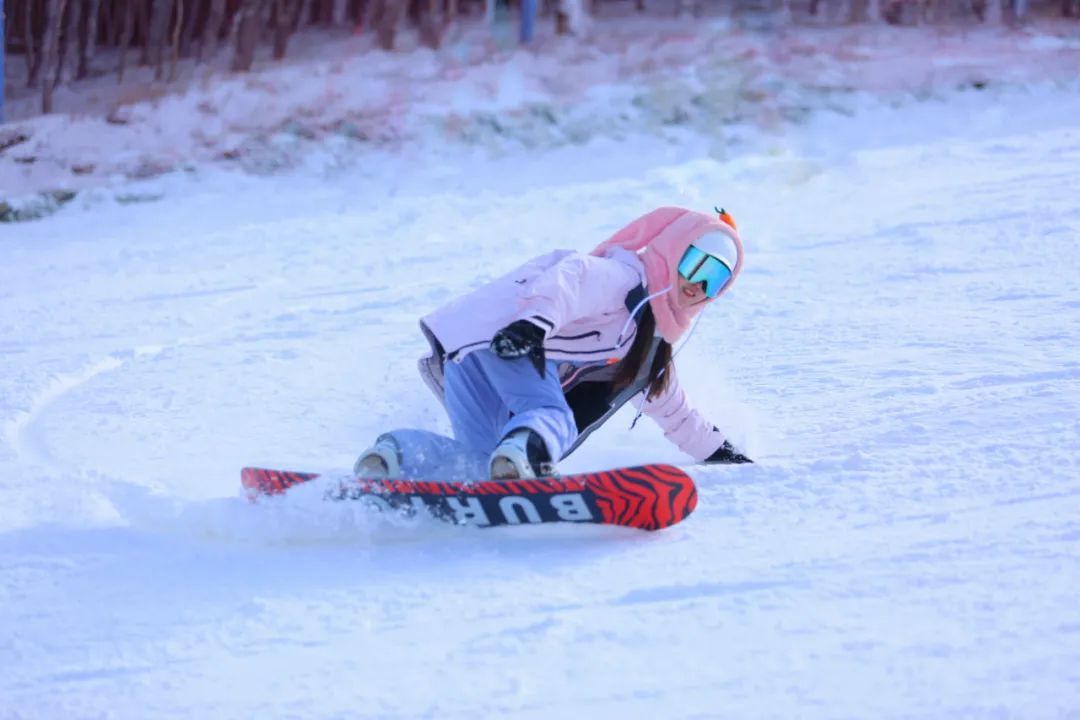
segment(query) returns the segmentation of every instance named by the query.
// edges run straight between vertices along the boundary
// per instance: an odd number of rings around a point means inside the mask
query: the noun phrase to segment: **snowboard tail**
[[[359,500],[368,502],[384,510],[397,511],[410,515],[423,511],[448,523],[484,527],[560,522],[580,522],[625,526],[651,531],[669,527],[688,517],[696,507],[697,493],[693,480],[682,470],[672,465],[652,464],[606,471],[526,480],[462,482],[389,479],[345,478],[327,488],[325,499],[338,501]],[[253,501],[262,495],[279,495],[296,485],[314,480],[319,474],[251,468],[243,468],[241,475],[242,484]]]

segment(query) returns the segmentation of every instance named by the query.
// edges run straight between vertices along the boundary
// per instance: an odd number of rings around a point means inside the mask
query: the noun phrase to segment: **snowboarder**
[[[672,349],[702,310],[728,289],[743,267],[743,250],[734,220],[723,209],[712,215],[676,207],[661,207],[633,221],[587,255],[561,249],[535,259],[480,288],[454,300],[423,318],[419,324],[432,349],[419,363],[421,375],[448,412],[455,440],[421,430],[399,430],[382,435],[356,460],[355,473],[368,476],[477,479],[480,472],[498,480],[552,475],[556,466],[625,403],[638,396],[640,410],[659,423],[667,438],[696,460],[711,463],[743,463],[752,461],[732,447],[720,430],[691,408],[677,379]]]

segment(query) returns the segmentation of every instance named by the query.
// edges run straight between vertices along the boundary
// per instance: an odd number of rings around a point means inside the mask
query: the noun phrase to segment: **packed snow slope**
[[[89,195],[45,221],[0,228],[0,718],[703,718],[1075,718],[1080,709],[1080,133],[1075,92],[1045,88],[1011,93],[968,93],[843,117],[825,114],[773,141],[772,150],[716,158],[700,151],[708,139],[637,138],[502,155],[390,153],[362,166],[255,177],[207,167],[131,189],[160,200],[131,205]],[[723,205],[736,216],[747,245],[747,268],[733,292],[709,309],[676,364],[694,403],[759,462],[753,466],[690,468],[701,489],[698,510],[685,523],[656,535],[587,525],[481,530],[424,524],[405,528],[347,504],[326,504],[310,493],[252,506],[238,496],[239,468],[251,464],[297,469],[345,468],[377,433],[400,425],[445,429],[448,423],[414,371],[423,343],[415,323],[423,312],[551,247],[590,248],[628,220],[661,204]],[[628,407],[563,465],[566,471],[685,458],[645,420],[630,432]]]

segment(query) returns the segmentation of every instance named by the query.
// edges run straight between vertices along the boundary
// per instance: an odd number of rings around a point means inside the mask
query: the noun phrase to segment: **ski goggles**
[[[720,292],[732,279],[732,269],[722,260],[692,245],[684,253],[678,267],[678,274],[690,283],[704,283],[704,290],[707,298],[715,298]]]

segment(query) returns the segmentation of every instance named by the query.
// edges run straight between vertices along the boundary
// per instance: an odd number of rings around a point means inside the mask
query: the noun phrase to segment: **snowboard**
[[[425,513],[450,524],[486,527],[562,522],[616,525],[652,531],[669,527],[689,517],[697,505],[697,491],[692,478],[679,468],[664,464],[651,464],[604,471],[525,480],[464,482],[454,481],[356,478],[350,476],[328,484],[324,499],[336,501],[364,501],[386,512],[398,512],[407,516]],[[314,480],[319,474],[246,467],[241,470],[241,482],[251,500],[285,493],[289,488]]]

